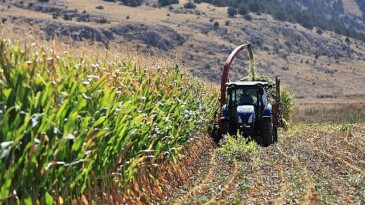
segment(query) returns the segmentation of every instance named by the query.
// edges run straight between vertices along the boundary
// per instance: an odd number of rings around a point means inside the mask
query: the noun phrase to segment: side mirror
[[[270,83],[268,86],[268,89],[271,89],[273,87]]]

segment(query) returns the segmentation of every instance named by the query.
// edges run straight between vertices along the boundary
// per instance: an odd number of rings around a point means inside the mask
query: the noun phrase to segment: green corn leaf
[[[54,203],[53,198],[47,191],[45,194],[45,199],[46,205],[53,205]]]

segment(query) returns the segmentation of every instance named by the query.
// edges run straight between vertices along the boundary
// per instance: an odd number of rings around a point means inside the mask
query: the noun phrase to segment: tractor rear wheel
[[[278,142],[278,137],[277,128],[275,125],[273,128],[273,142],[276,143]]]
[[[262,135],[261,138],[261,142],[262,146],[266,147],[274,143],[274,133],[272,119],[270,118],[263,118],[261,122],[261,131]]]
[[[229,132],[229,121],[227,120],[222,120],[221,123],[221,127],[218,128],[216,134],[214,134],[214,141],[217,145],[219,142],[223,137],[225,135]]]

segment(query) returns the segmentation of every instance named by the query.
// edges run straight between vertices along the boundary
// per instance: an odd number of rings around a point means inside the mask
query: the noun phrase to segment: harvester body
[[[223,73],[221,85],[221,96],[220,100],[221,106],[221,111],[219,117],[219,131],[215,140],[218,141],[226,134],[236,135],[238,131],[242,135],[247,137],[248,136],[257,137],[263,146],[268,146],[278,141],[276,128],[281,126],[280,111],[280,80],[276,77],[276,92],[275,103],[271,104],[268,99],[268,90],[273,87],[268,82],[256,81],[245,81],[227,82],[230,65],[236,55],[245,48],[248,48],[250,53],[250,57],[253,57],[250,48],[250,44],[238,46],[231,54],[226,61]]]

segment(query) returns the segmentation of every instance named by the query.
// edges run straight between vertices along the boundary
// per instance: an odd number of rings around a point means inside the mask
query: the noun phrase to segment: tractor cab
[[[235,132],[239,131],[245,135],[252,135],[257,133],[260,121],[261,118],[266,117],[270,118],[272,113],[271,110],[271,106],[267,100],[267,89],[272,86],[265,82],[254,81],[250,82],[232,82],[226,83],[227,97],[227,101],[225,105],[223,105],[222,110],[224,120],[229,121],[229,126],[227,131],[232,134],[236,134]]]

